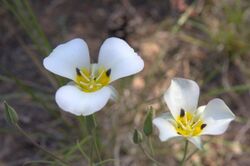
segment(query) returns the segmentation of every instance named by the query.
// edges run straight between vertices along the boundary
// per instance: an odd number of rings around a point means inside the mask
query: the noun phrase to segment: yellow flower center
[[[178,134],[183,136],[185,137],[189,137],[198,136],[201,132],[206,126],[206,125],[200,117],[199,115],[196,115],[189,112],[185,112],[182,108],[180,113],[181,114],[177,117],[174,125],[176,130]]]
[[[85,92],[94,92],[109,84],[110,80],[111,69],[106,69],[103,67],[97,69],[93,68],[96,66],[94,65],[91,66],[93,67],[89,70],[86,68],[81,68],[83,69],[76,68],[76,77],[75,81],[78,86]]]

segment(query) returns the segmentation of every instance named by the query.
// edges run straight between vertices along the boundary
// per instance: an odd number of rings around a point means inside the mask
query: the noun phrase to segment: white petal
[[[205,109],[206,105],[201,105],[203,106],[199,106],[196,111],[197,111],[196,114],[196,116],[201,116],[203,113]]]
[[[161,116],[154,119],[153,120],[153,124],[158,128],[159,132],[159,137],[161,141],[166,141],[171,138],[181,136],[179,135],[178,135],[174,127],[171,123],[170,121],[174,119],[173,118],[170,113],[166,113],[162,115]]]
[[[136,53],[134,51],[124,40],[117,38],[113,37],[105,40],[100,49],[98,63],[100,66],[104,66],[107,69],[111,69],[111,82],[120,78],[135,74],[136,73],[140,72],[143,68],[144,67],[144,63],[140,56]]]
[[[202,143],[200,137],[189,137],[188,140],[194,144],[197,148],[201,150],[202,148]]]
[[[227,129],[230,122],[235,119],[235,116],[224,102],[223,100],[219,99],[212,99],[207,105],[202,116],[205,124],[207,124],[207,125],[203,130],[201,134],[204,135],[204,134],[215,135],[223,134],[226,130]]]
[[[76,86],[68,85],[66,85],[57,90],[55,99],[60,108],[65,111],[77,115],[81,115],[85,116],[90,115],[102,109],[106,104],[111,96],[111,91],[109,87],[105,87],[95,92],[90,93],[86,93],[81,90]]]
[[[206,105],[203,115],[204,118],[211,118],[215,120],[229,119],[233,120],[235,117],[235,116],[224,102],[223,100],[217,98],[212,100]]]
[[[180,114],[180,110],[183,109],[186,111],[192,112],[196,110],[198,102],[199,94],[199,87],[196,82],[195,82],[191,80],[180,78],[174,78],[171,82],[171,84],[167,91],[165,93],[164,98],[172,114],[175,118]]]
[[[199,106],[197,109],[197,110],[199,114],[203,113],[206,107],[206,105],[201,105],[203,106]]]
[[[49,56],[44,59],[43,64],[46,69],[54,73],[55,74],[74,80],[76,75],[76,68],[77,68],[81,69],[82,67],[89,68],[90,64],[90,60],[88,47],[85,41],[77,38],[65,43],[58,46],[51,52]]]
[[[117,90],[112,86],[108,86],[106,87],[110,88],[111,92],[111,96],[110,99],[114,101],[118,101],[119,97]]]

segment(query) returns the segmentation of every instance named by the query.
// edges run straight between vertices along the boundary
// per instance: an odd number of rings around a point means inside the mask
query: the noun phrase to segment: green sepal
[[[147,113],[144,123],[143,130],[144,134],[147,136],[151,135],[153,132],[153,125],[152,123],[154,111],[152,107],[151,106]]]
[[[18,115],[14,109],[15,108],[12,108],[5,100],[4,103],[4,108],[5,106],[4,112],[5,118],[8,123],[13,125],[17,124],[19,119],[18,116]]]
[[[133,142],[136,144],[140,144],[143,140],[143,136],[141,132],[136,129],[134,131],[133,138]]]

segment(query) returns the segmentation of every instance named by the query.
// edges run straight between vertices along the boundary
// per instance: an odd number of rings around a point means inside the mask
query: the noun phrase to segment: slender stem
[[[191,154],[187,156],[186,161],[188,161],[193,155],[199,151],[199,149],[195,149]]]
[[[87,159],[88,163],[90,163],[90,159],[83,149],[82,149],[80,144],[77,140],[77,146],[83,157]]]
[[[22,134],[35,146],[51,156],[62,163],[62,164],[68,166],[66,165],[70,165],[68,163],[59,157],[52,153],[48,151],[33,140],[21,127],[17,124],[15,125],[14,125],[18,131]]]
[[[42,62],[41,64],[40,60],[31,49],[29,49],[22,40],[21,38],[17,37],[17,39],[21,46],[27,54],[31,59],[39,71],[44,77],[48,79],[48,80],[55,89],[58,87],[58,84],[55,79],[51,74],[50,76],[49,72],[46,71],[42,65]]]
[[[97,135],[97,125],[96,121],[95,114],[91,115],[93,116],[94,126],[94,127],[91,133],[92,133],[94,146],[97,156],[99,160],[99,162],[102,162],[102,158],[101,157],[99,148],[98,144],[97,140],[98,142]]]
[[[185,144],[183,157],[181,162],[180,166],[183,166],[186,160],[186,157],[188,149],[188,143],[189,143],[187,139],[186,138]]]
[[[154,150],[152,142],[152,137],[150,135],[148,138],[148,141],[150,149],[152,155],[154,156]]]
[[[33,24],[37,29],[40,36],[41,38],[42,36],[44,44],[47,49],[46,51],[50,51],[51,49],[50,43],[49,42],[44,32],[41,27],[41,26],[38,22],[38,20],[36,16],[35,15],[34,11],[32,9],[30,4],[28,0],[24,0],[24,4],[28,10],[28,14],[29,13],[31,17],[31,22],[32,20]]]
[[[91,143],[90,148],[90,166],[93,166],[94,165],[93,162],[94,164],[93,159],[93,143]]]
[[[92,133],[93,137],[93,141],[97,156],[99,160],[100,163],[102,160],[100,153],[99,147],[97,141],[97,132],[95,127]]]
[[[92,141],[93,139],[91,146],[91,152],[90,150],[91,158],[91,164],[93,164],[93,149],[94,149],[98,158],[99,162],[102,162],[102,158],[101,157],[99,148],[98,144],[97,133],[97,129],[96,120],[94,114],[93,114],[89,116],[86,116],[85,118],[86,126],[89,134],[92,136]]]
[[[144,154],[153,162],[157,165],[162,166],[160,165],[164,165],[162,164],[156,160],[147,152],[145,150],[141,144],[138,144],[139,147]]]

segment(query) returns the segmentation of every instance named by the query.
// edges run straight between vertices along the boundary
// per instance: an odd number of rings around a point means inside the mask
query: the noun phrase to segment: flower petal
[[[111,92],[111,96],[110,99],[114,101],[118,101],[119,100],[119,96],[117,90],[112,86],[108,86],[106,87],[110,88]]]
[[[178,135],[174,127],[171,123],[170,121],[174,119],[173,118],[170,113],[165,113],[160,116],[154,119],[153,120],[153,124],[158,128],[159,132],[159,137],[161,141],[166,141],[171,138],[181,136],[179,135]]]
[[[46,69],[54,73],[55,74],[74,80],[76,75],[76,68],[77,68],[81,69],[82,67],[89,68],[90,64],[90,60],[88,47],[85,41],[81,39],[77,38],[65,43],[58,46],[51,52],[49,56],[44,59],[43,64]]]
[[[105,87],[95,92],[89,93],[84,92],[80,90],[77,86],[73,85],[66,85],[57,90],[55,99],[60,108],[65,111],[77,115],[81,115],[85,116],[90,115],[102,109],[106,104],[111,96],[111,90],[109,87]]]
[[[200,137],[189,137],[188,140],[194,144],[197,148],[201,150],[202,148],[202,143]]]
[[[180,115],[180,110],[183,109],[186,111],[192,112],[196,110],[198,102],[199,94],[199,87],[196,82],[195,82],[191,80],[180,78],[174,78],[171,82],[171,84],[167,91],[165,93],[164,98],[167,104],[170,111],[175,118]]]
[[[144,67],[144,63],[140,56],[136,53],[134,51],[124,40],[118,38],[112,37],[105,40],[100,49],[98,61],[99,66],[103,66],[107,69],[111,69],[111,82],[120,78],[135,74],[136,73],[140,72],[143,68]]]
[[[227,129],[230,122],[235,119],[235,116],[224,102],[223,100],[219,99],[214,99],[210,101],[205,108],[204,112],[202,116],[203,119],[206,124],[206,126],[203,130],[201,134],[203,135],[207,134],[212,135],[216,135],[223,134],[226,130]]]
[[[199,117],[202,116],[203,113],[205,109],[206,105],[201,105],[203,106],[199,106],[196,111],[195,115],[198,117],[199,115]]]

